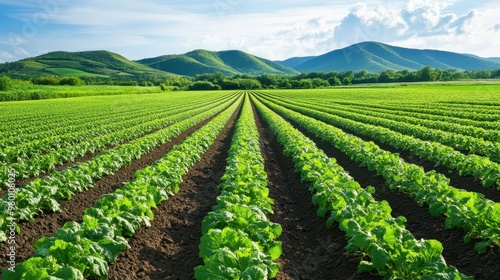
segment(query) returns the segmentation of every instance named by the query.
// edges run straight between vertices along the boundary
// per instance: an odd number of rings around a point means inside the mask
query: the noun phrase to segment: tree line
[[[402,70],[389,70],[378,73],[371,73],[366,71],[320,72],[303,73],[296,75],[268,75],[253,76],[242,74],[226,77],[221,73],[197,75],[190,81],[180,82],[176,79],[168,81],[168,85],[183,89],[193,89],[197,90],[208,89],[221,89],[225,90],[244,89],[295,89],[322,88],[340,86],[346,86],[355,84],[378,83],[407,82],[453,81],[472,79],[491,79],[500,78],[500,70],[484,70],[466,71],[434,69],[428,66],[416,71]]]
[[[263,89],[297,89],[322,88],[370,83],[415,82],[444,81],[452,81],[472,79],[491,79],[500,78],[500,70],[482,70],[466,71],[434,69],[428,66],[416,71],[402,70],[387,70],[380,73],[371,73],[366,71],[318,72],[303,73],[296,75],[276,75],[268,74],[256,76],[241,74],[230,76],[225,76],[220,72],[214,73],[200,74],[193,77],[172,75],[141,74],[133,78],[125,78],[117,79],[92,76],[76,77],[68,77],[46,76],[29,78],[29,82],[36,85],[50,85],[54,86],[61,85],[75,86],[86,85],[110,85],[133,86],[158,86],[164,91],[191,90],[240,90]],[[1,76],[0,81],[0,90],[8,90],[15,82],[6,76]]]

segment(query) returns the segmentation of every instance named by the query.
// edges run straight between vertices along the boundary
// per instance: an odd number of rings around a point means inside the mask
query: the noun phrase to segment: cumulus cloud
[[[326,16],[318,17],[297,24],[287,29],[283,29],[277,32],[260,37],[257,42],[250,47],[250,51],[260,53],[267,53],[266,57],[282,57],[286,58],[295,56],[310,55],[317,55],[332,50],[333,45],[331,35],[334,28],[330,18]]]
[[[479,19],[479,13],[474,10],[464,15],[459,15],[455,13],[446,13],[445,8],[449,5],[445,2],[429,1],[409,1],[404,7],[396,8],[390,6],[380,5],[374,8],[362,3],[353,7],[349,13],[334,30],[334,41],[341,45],[348,45],[362,41],[380,41],[387,42],[405,40],[414,37],[420,37],[420,38],[444,35],[453,36],[473,33]]]

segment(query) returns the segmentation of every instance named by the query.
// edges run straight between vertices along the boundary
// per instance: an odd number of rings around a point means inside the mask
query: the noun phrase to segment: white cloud
[[[97,49],[106,49],[120,53],[131,59],[135,59],[173,53],[182,53],[201,48],[211,50],[239,49],[269,59],[284,59],[295,56],[317,55],[362,41],[375,41],[407,47],[429,48],[472,53],[484,56],[499,56],[500,41],[492,39],[498,37],[500,31],[499,12],[497,1],[476,1],[454,0],[437,1],[423,0],[393,1],[371,0],[358,4],[351,0],[340,0],[327,4],[322,0],[276,2],[267,0],[214,0],[205,2],[192,0],[179,1],[145,0],[140,2],[111,0],[105,1],[33,0],[19,1],[15,4],[7,0],[0,0],[0,4],[17,7],[7,16],[19,20],[19,24],[11,29],[18,36],[0,33],[0,50],[8,53],[18,59],[24,57],[29,53],[38,54],[43,50],[58,50],[75,51]],[[32,19],[35,14],[45,12],[49,17],[47,23],[35,25],[37,29],[33,36],[24,36],[25,23],[22,19]]]
[[[337,22],[328,16],[321,16],[304,21],[298,22],[286,28],[257,37],[252,44],[248,46],[248,51],[252,53],[257,54],[266,58],[278,60],[298,56],[318,55],[329,51],[334,50],[335,44],[332,40],[332,36],[334,27]]]
[[[460,15],[453,13],[445,13],[444,10],[449,4],[444,2],[428,1],[410,1],[403,7],[396,8],[388,5],[381,5],[374,7],[369,7],[365,4],[357,4],[335,29],[334,36],[335,41],[344,46],[356,43],[362,41],[377,41],[388,42],[404,40],[414,37],[424,38],[428,37],[448,35],[453,36],[470,34],[476,30],[479,20],[479,14],[476,10],[471,11],[465,15]]]

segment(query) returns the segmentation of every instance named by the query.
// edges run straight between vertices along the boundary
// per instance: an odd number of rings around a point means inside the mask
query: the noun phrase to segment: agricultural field
[[[0,238],[2,279],[496,279],[500,273],[500,85],[418,85],[389,88],[344,88],[340,89],[182,92],[85,97],[0,103],[0,210]]]

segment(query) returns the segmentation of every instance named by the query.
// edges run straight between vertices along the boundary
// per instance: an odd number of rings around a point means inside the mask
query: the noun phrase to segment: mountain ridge
[[[196,74],[221,72],[225,75],[247,74],[251,75],[272,74],[299,74],[296,70],[273,61],[258,57],[239,50],[213,51],[198,49],[184,54],[160,56],[146,59],[137,60],[137,62],[158,70],[169,71],[182,75],[194,76]]]
[[[243,74],[255,76],[266,74],[287,75],[293,75],[306,72],[359,71],[363,70],[369,72],[378,73],[388,70],[408,70],[413,71],[421,69],[426,66],[443,69],[472,70],[500,70],[500,57],[483,58],[472,54],[462,54],[438,50],[402,48],[381,43],[368,41],[356,44],[316,56],[295,57],[280,61],[273,61],[238,50],[212,51],[201,49],[194,50],[183,54],[170,54],[133,61],[119,54],[104,50],[74,52],[58,51],[24,59],[14,62],[0,64],[0,75],[7,75],[17,78],[28,78],[40,76],[86,76],[126,80],[131,79],[139,79],[145,75],[161,76],[174,74],[194,77],[199,74],[215,73],[220,72],[224,75],[232,75]]]
[[[500,69],[500,63],[496,62],[495,58],[482,58],[477,56],[457,53],[447,51],[428,49],[415,49],[399,47],[372,41],[368,41],[355,44],[314,57],[304,57],[305,61],[292,67],[301,72],[310,72],[357,71],[380,72],[388,70],[409,70],[414,71],[422,68],[428,66],[445,70],[450,69],[456,69],[461,71],[468,70],[487,70]],[[280,62],[285,65],[293,65],[293,63],[300,60],[300,56]]]
[[[50,52],[39,56],[27,58],[11,63],[0,64],[0,74],[6,72],[16,77],[31,76],[68,76],[66,75],[108,78],[117,78],[132,77],[147,74],[167,75],[168,73],[162,72],[132,61],[116,53],[104,50],[96,50],[92,51],[73,52],[59,51]]]

